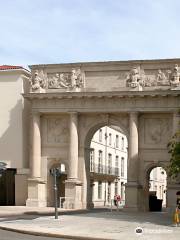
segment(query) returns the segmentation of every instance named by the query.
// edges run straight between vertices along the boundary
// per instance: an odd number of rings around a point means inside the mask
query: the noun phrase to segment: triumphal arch
[[[126,209],[146,210],[148,205],[148,173],[154,167],[158,166],[167,167],[170,157],[167,148],[167,144],[178,128],[180,101],[180,59],[170,59],[168,60],[150,60],[128,61],[96,62],[82,63],[36,65],[30,66],[32,74],[29,93],[23,95],[31,104],[31,128],[30,159],[31,175],[28,180],[28,198],[26,204],[30,206],[46,206],[52,204],[52,181],[48,170],[53,166],[57,166],[62,162],[66,167],[67,178],[64,182],[65,186],[65,197],[70,200],[63,202],[66,207],[71,203],[72,208],[83,208],[90,207],[92,203],[92,186],[89,171],[90,166],[89,161],[90,142],[94,133],[101,127],[107,125],[117,125],[128,138],[128,180],[126,186]],[[167,204],[169,208],[176,204],[176,192],[179,188],[178,182],[168,179],[167,194]]]

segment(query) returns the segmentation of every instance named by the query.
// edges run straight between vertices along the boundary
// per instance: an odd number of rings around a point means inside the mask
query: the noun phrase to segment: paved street
[[[97,210],[77,212],[67,212],[61,213],[58,220],[54,220],[54,216],[43,216],[37,215],[23,214],[18,216],[0,217],[0,227],[22,231],[35,234],[42,233],[52,237],[58,236],[64,238],[68,236],[72,236],[77,239],[88,239],[92,238],[101,239],[112,239],[116,240],[125,239],[130,239],[135,240],[139,238],[147,240],[147,239],[154,240],[170,240],[179,240],[180,232],[180,227],[174,227],[172,224],[172,215],[165,212],[151,212],[143,213],[115,211],[117,210],[111,211],[107,209],[102,210]],[[142,235],[135,233],[135,230],[137,227],[142,228]]]
[[[16,240],[57,240],[57,238],[45,237],[37,236],[30,235],[17,233],[9,231],[1,230],[0,231],[0,240],[13,240],[11,239]],[[62,238],[58,238],[60,240],[65,240]]]

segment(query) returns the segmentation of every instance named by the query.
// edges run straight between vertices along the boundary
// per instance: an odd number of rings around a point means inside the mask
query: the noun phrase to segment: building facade
[[[27,93],[29,90],[29,79],[31,75],[29,71],[19,66],[8,66],[0,66],[0,95],[1,99],[0,104],[0,161],[7,164],[7,170],[0,179],[0,205],[25,205],[26,200],[28,195],[27,188],[28,184],[27,181],[29,173],[29,115],[30,107],[28,102],[23,98],[22,93]]]
[[[121,196],[122,204],[124,204],[125,200],[125,184],[127,181],[127,139],[125,135],[118,131],[116,127],[110,126],[106,126],[99,129],[94,135],[91,142],[90,149],[90,172],[93,183],[92,195],[92,199],[94,206],[111,205],[112,200],[114,199],[114,195],[117,194]]]

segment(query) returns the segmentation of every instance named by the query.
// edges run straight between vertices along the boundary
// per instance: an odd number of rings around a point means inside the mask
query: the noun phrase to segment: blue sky
[[[5,0],[0,0],[0,64],[13,64],[20,65],[52,63],[95,61],[123,60],[138,59],[171,58],[180,57],[180,0]]]

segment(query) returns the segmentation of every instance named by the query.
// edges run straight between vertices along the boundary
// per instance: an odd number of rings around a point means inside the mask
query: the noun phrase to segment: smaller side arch
[[[149,199],[150,193],[150,188],[152,192],[153,191],[156,191],[156,195],[158,199],[162,199],[163,201],[164,206],[167,206],[167,187],[168,187],[167,180],[168,176],[166,172],[166,178],[166,179],[163,185],[160,178],[158,182],[158,179],[154,179],[154,181],[153,180],[154,184],[152,185],[150,185],[150,175],[152,170],[159,167],[163,168],[166,171],[166,163],[160,162],[152,162],[147,165],[144,171],[145,180],[144,181],[144,201],[146,211],[149,211],[149,206],[151,210]],[[155,185],[157,186],[156,188],[157,190],[154,189],[155,186]],[[163,190],[163,186],[165,187]],[[154,182],[155,180],[157,182]],[[165,190],[166,192],[164,192]]]

